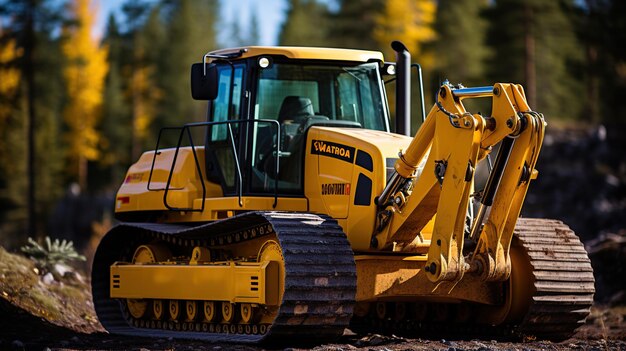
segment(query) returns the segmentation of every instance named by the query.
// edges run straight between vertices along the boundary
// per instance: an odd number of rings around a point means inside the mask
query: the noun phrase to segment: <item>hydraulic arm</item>
[[[536,178],[535,166],[544,135],[545,122],[542,115],[531,110],[527,103],[522,86],[512,84],[497,84],[492,87],[470,88],[456,88],[448,84],[441,86],[437,102],[409,146],[401,154],[395,165],[395,172],[378,200],[378,233],[372,242],[377,248],[410,246],[422,229],[434,218],[434,224],[425,271],[432,282],[460,280],[466,272],[478,274],[486,281],[504,281],[509,277],[511,269],[509,250],[514,229],[530,180]],[[476,164],[486,157],[499,142],[500,148],[485,188],[477,194],[480,206],[469,231],[467,217],[474,185],[474,176]],[[492,117],[467,112],[462,102],[466,98],[492,97]],[[477,243],[474,253],[464,257],[463,250],[465,232]]]

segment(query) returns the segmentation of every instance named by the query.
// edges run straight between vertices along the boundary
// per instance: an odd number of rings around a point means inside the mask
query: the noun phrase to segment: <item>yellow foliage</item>
[[[16,45],[15,40],[10,40],[0,47],[0,96],[2,96],[9,99],[16,94],[20,83],[20,73],[19,68],[7,66],[13,61],[22,55],[21,49],[17,48]],[[2,104],[0,107],[0,123],[3,123],[6,117],[10,114],[11,110],[9,106]]]
[[[156,101],[160,100],[161,94],[159,90],[151,86],[151,78],[155,70],[154,66],[142,66],[133,70],[131,80],[131,87],[133,95],[133,135],[138,140],[143,140],[148,136],[149,128],[156,114]]]
[[[436,0],[386,0],[385,12],[376,17],[376,26],[374,30],[374,37],[381,47],[386,48],[385,56],[389,58],[393,57],[393,53],[389,47],[392,40],[401,40],[406,46],[413,56],[417,57],[423,66],[428,66],[428,59],[422,49],[422,44],[432,41],[436,38],[436,33],[433,27],[436,14]]]
[[[69,101],[64,112],[64,119],[69,129],[67,136],[70,155],[73,159],[80,161],[97,159],[100,155],[98,146],[101,140],[101,136],[97,128],[102,108],[105,79],[108,69],[107,59],[108,51],[106,47],[99,47],[98,40],[92,36],[92,29],[97,12],[91,9],[90,0],[72,0],[71,10],[77,24],[73,26],[64,28],[64,34],[68,39],[62,44],[62,50],[68,62],[64,71]]]

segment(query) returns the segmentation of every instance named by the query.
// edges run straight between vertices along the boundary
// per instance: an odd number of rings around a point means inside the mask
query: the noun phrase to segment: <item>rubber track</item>
[[[547,219],[519,218],[515,228],[512,246],[522,250],[533,270],[532,275],[533,292],[528,309],[521,320],[494,326],[482,324],[474,318],[467,323],[448,320],[444,322],[432,320],[418,321],[408,319],[403,321],[383,320],[377,319],[371,313],[367,318],[354,318],[352,328],[360,333],[379,332],[425,337],[462,338],[509,338],[563,340],[573,335],[576,329],[583,325],[593,303],[594,279],[591,264],[583,245],[571,229],[560,221]],[[459,306],[451,304],[449,309],[453,310]],[[481,306],[473,305],[474,309]]]
[[[594,277],[590,261],[582,243],[568,226],[557,220],[520,218],[516,224],[515,235],[525,250],[533,267],[535,293],[526,316],[517,328],[518,333],[542,339],[562,340],[570,337],[579,326],[583,325],[593,303],[594,285]]]
[[[199,339],[215,342],[255,343],[268,341],[272,342],[296,337],[300,340],[317,340],[340,336],[349,324],[352,315],[356,289],[356,268],[351,248],[344,233],[335,220],[325,216],[299,213],[267,212],[251,212],[196,227],[148,223],[124,223],[113,228],[102,240],[97,250],[92,271],[92,286],[95,309],[101,323],[110,333],[144,337],[166,337]],[[196,242],[207,246],[230,233],[241,232],[245,229],[270,224],[278,239],[285,262],[285,289],[277,317],[265,335],[233,334],[138,328],[128,325],[123,315],[120,302],[109,298],[109,267],[116,261],[129,260],[138,245],[157,239],[175,243]]]

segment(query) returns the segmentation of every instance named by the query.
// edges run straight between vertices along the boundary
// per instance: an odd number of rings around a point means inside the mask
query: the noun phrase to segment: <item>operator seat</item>
[[[309,98],[297,96],[286,96],[283,101],[280,108],[278,116],[278,121],[282,124],[289,120],[299,123],[305,118],[309,116],[313,116],[315,114],[311,100]]]
[[[307,97],[295,96],[286,96],[281,105],[278,116],[278,121],[281,125],[282,131],[281,140],[282,138],[282,150],[287,150],[293,139],[298,132],[298,129],[301,123],[315,114],[311,100]]]

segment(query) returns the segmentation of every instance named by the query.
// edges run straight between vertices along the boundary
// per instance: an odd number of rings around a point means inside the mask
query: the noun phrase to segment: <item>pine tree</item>
[[[0,15],[8,26],[0,39],[4,45],[8,40],[15,43],[19,55],[11,66],[20,69],[20,86],[15,95],[10,97],[8,104],[2,102],[2,106],[10,110],[6,119],[2,121],[2,133],[0,143],[11,151],[0,155],[0,217],[0,234],[4,237],[3,242],[10,245],[26,235],[38,236],[45,220],[46,211],[61,191],[60,157],[63,151],[62,144],[58,139],[58,134],[60,119],[60,104],[64,97],[60,69],[51,69],[51,67],[62,68],[64,59],[59,55],[59,41],[55,34],[59,32],[62,15],[60,3],[47,0],[0,0]]]
[[[247,39],[248,43],[245,45],[261,45],[261,40],[260,35],[261,29],[256,9],[252,9],[249,26]]]
[[[137,159],[146,147],[154,147],[154,135],[150,132],[157,113],[158,105],[162,96],[162,90],[157,85],[157,76],[159,59],[151,54],[159,53],[164,39],[163,24],[161,18],[160,7],[152,8],[145,24],[134,33],[134,38],[132,71],[129,84],[129,95],[132,101],[132,158]]]
[[[63,46],[63,53],[68,61],[64,72],[69,100],[64,112],[64,119],[68,127],[67,140],[69,147],[69,156],[75,166],[75,173],[79,184],[84,190],[87,185],[87,162],[97,160],[100,155],[101,136],[97,128],[101,115],[104,81],[108,68],[107,61],[107,48],[101,48],[91,35],[91,30],[94,23],[95,13],[91,8],[89,0],[74,0],[71,10],[77,25],[64,28],[64,35],[68,37]]]
[[[347,0],[338,0],[339,10],[330,16],[327,38],[328,45],[344,48],[349,48],[375,50],[381,50],[379,42],[374,39],[373,31],[376,26],[376,18],[384,12],[386,0],[363,0],[359,1]],[[385,47],[390,45],[386,42]]]
[[[290,0],[285,22],[282,24],[279,39],[279,45],[294,46],[328,46],[326,29],[329,24],[327,19],[328,13],[326,6],[318,3],[314,0]]]
[[[106,148],[100,162],[103,168],[101,174],[107,174],[108,181],[117,185],[123,176],[130,161],[131,125],[131,118],[128,103],[124,96],[124,84],[122,73],[124,63],[123,58],[124,40],[120,32],[115,16],[111,14],[108,19],[106,34],[103,43],[109,50],[107,60],[109,68],[105,84],[103,113],[101,127]]]
[[[214,26],[216,22],[215,15],[218,11],[217,0],[182,0],[173,4],[169,10],[166,32],[167,47],[161,51],[159,67],[158,84],[163,89],[163,97],[160,101],[158,113],[154,124],[153,135],[156,136],[160,127],[165,126],[179,126],[185,123],[195,121],[203,121],[206,117],[206,102],[192,100],[190,96],[189,79],[190,68],[192,63],[200,62],[204,54],[216,48],[216,38]],[[171,145],[178,136],[171,133],[166,135],[165,141]]]
[[[237,47],[245,45],[244,43],[246,40],[242,31],[241,26],[239,22],[239,18],[236,14],[232,19],[230,23],[230,34],[228,42],[228,47]]]
[[[487,23],[481,15],[488,5],[487,1],[481,0],[438,0],[436,22],[435,26],[438,36],[437,40],[434,46],[436,61],[435,67],[441,80],[448,79],[454,83],[462,83],[468,86],[484,85],[488,82],[485,73],[485,63],[488,53],[488,49],[485,42],[486,36]]]
[[[584,71],[585,75],[585,98],[584,117],[595,122],[622,123],[626,120],[626,71],[626,49],[623,44],[626,40],[626,2],[619,0],[586,0],[580,5],[578,16],[581,19],[579,23],[579,36],[585,47]]]
[[[431,60],[427,59],[423,49],[423,45],[435,39],[436,35],[432,26],[435,18],[436,4],[433,0],[387,0],[384,12],[375,17],[376,25],[373,35],[378,44],[389,57],[393,57],[394,54],[389,45],[393,40],[401,40],[415,59],[420,61],[425,68],[432,67]]]
[[[488,35],[488,43],[494,52],[488,61],[488,65],[492,81],[512,82],[520,82],[524,85],[529,102],[532,108],[554,118],[577,118],[581,111],[581,99],[571,98],[582,95],[581,75],[574,73],[582,60],[582,50],[576,37],[570,13],[573,6],[573,0],[546,1],[538,0],[497,0],[492,8],[487,13],[490,23]]]

